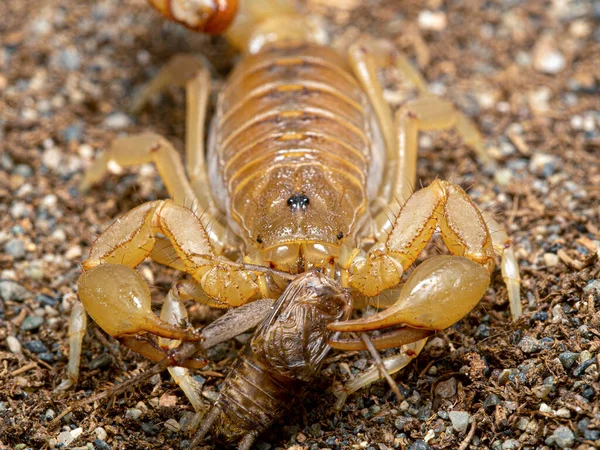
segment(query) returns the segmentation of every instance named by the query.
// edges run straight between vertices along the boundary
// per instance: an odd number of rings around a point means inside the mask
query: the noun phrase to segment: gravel
[[[258,439],[272,450],[292,446],[296,436],[303,436],[302,449],[418,449],[459,448],[473,420],[477,429],[469,444],[472,448],[600,448],[597,414],[600,291],[599,232],[600,177],[597,156],[600,137],[598,44],[600,36],[591,2],[552,2],[551,8],[534,1],[457,2],[336,1],[303,0],[308,11],[325,18],[341,48],[363,32],[390,39],[422,72],[433,92],[446,96],[473,119],[497,168],[482,164],[454,130],[421,133],[416,186],[427,185],[436,179],[452,180],[468,190],[474,201],[506,227],[521,269],[523,318],[511,320],[500,268],[491,273],[490,287],[478,306],[457,324],[431,338],[419,358],[394,376],[407,400],[398,401],[382,381],[351,395],[340,412],[332,411],[332,390],[369,368],[373,359],[368,352],[332,353],[320,377],[304,392],[304,402]],[[51,392],[66,375],[69,312],[75,299],[80,266],[96,236],[122,214],[140,204],[168,196],[154,167],[112,169],[102,182],[84,194],[76,189],[87,166],[119,136],[148,131],[162,134],[184,155],[186,98],[181,88],[168,89],[138,115],[127,114],[133,97],[176,52],[199,53],[211,65],[213,99],[236,60],[230,47],[221,38],[200,36],[168,24],[144,2],[93,1],[74,4],[65,0],[49,0],[40,5],[29,0],[4,0],[0,36],[0,309],[0,428],[0,448],[48,448],[77,429],[84,430],[68,448],[186,448],[190,443],[183,429],[194,409],[165,372],[113,401],[76,409],[58,425],[49,424],[48,407],[57,415],[71,405],[150,367],[153,363],[123,348],[108,336],[100,340],[91,324],[85,337],[79,385],[59,395]],[[208,372],[196,371],[207,405],[218,396],[226,374],[248,335],[210,350]],[[156,310],[179,272],[145,261],[139,270],[149,280]],[[385,94],[394,110],[413,98],[401,73],[391,68],[381,72]],[[193,325],[205,326],[221,313],[188,304]],[[418,260],[446,251],[443,241],[436,237]],[[388,349],[381,356],[391,356],[397,349]]]

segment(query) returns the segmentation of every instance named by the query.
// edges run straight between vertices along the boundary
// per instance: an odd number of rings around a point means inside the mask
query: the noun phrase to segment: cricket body
[[[83,265],[84,272],[79,281],[79,294],[86,310],[105,331],[139,353],[157,361],[167,357],[182,342],[197,342],[202,349],[259,325],[248,350],[239,358],[193,444],[197,444],[215,423],[215,434],[229,443],[241,439],[240,449],[249,449],[258,432],[273,421],[306,382],[314,377],[329,346],[344,350],[399,347],[402,351],[382,362],[390,374],[404,367],[423,347],[427,337],[454,324],[474,308],[487,290],[497,254],[502,257],[501,266],[514,319],[520,315],[518,266],[508,237],[496,220],[483,215],[459,185],[439,180],[414,193],[418,132],[454,128],[484,161],[488,159],[476,127],[448,101],[430,94],[421,75],[387,42],[364,36],[345,50],[328,46],[309,18],[299,14],[285,1],[249,0],[245,2],[153,0],[149,1],[167,17],[199,31],[223,32],[244,54],[219,97],[205,152],[204,125],[211,79],[202,63],[188,55],[176,55],[134,102],[136,110],[171,83],[186,87],[187,94],[186,168],[166,138],[148,133],[117,139],[110,150],[97,160],[82,180],[83,191],[102,178],[110,160],[126,166],[154,161],[172,199],[147,202],[124,215],[98,238]],[[149,289],[134,268],[148,257],[189,274],[189,279],[175,283],[167,296],[160,318],[151,311]],[[377,68],[393,64],[414,86],[417,94],[392,115],[377,77]],[[202,331],[182,326],[187,299],[232,310]],[[403,277],[438,229],[450,254],[431,257]],[[350,295],[384,309],[366,318],[349,320]],[[186,368],[172,367],[171,372],[197,410],[202,410]],[[344,387],[339,399],[381,377],[374,368]],[[72,355],[79,350],[84,313],[72,320]],[[348,337],[343,333],[381,331],[372,339]],[[198,357],[176,362],[184,367],[201,367]],[[77,378],[75,362],[69,365],[70,382]]]

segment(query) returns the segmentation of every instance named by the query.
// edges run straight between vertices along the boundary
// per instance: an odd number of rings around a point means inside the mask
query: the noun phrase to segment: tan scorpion
[[[141,109],[150,97],[171,85],[185,86],[187,96],[185,168],[176,149],[161,135],[146,133],[117,139],[86,173],[81,186],[83,191],[102,179],[111,160],[123,166],[154,162],[172,199],[144,203],[122,216],[95,241],[78,283],[79,296],[87,312],[103,330],[137,352],[155,361],[171,358],[171,365],[202,367],[202,350],[258,326],[250,344],[235,364],[212,410],[205,416],[192,445],[197,445],[211,430],[214,438],[249,450],[255,438],[286,411],[303,386],[315,377],[330,347],[346,350],[401,348],[397,355],[383,359],[384,372],[393,373],[407,365],[422,349],[427,337],[456,323],[476,306],[488,287],[498,254],[513,317],[520,316],[519,271],[511,243],[499,223],[483,214],[464,191],[454,183],[438,180],[414,193],[419,132],[453,128],[482,159],[488,159],[477,127],[447,100],[430,94],[423,78],[390,43],[364,36],[343,51],[327,45],[325,32],[308,17],[300,14],[285,0],[228,1],[224,0],[149,0],[163,15],[197,31],[221,33],[243,54],[221,93],[207,138],[204,127],[211,80],[204,63],[189,55],[175,55],[136,100],[135,109]],[[160,318],[151,310],[150,288],[134,268],[148,257],[190,276],[174,284],[166,298]],[[394,65],[419,92],[393,115],[378,80],[378,69]],[[235,308],[202,331],[183,325],[186,316],[184,301],[195,300],[217,308]],[[79,355],[85,326],[85,311],[77,304],[72,314],[69,377],[60,388],[67,388],[77,380]],[[184,367],[170,367],[171,372],[198,412],[204,408],[192,378]],[[450,253],[426,259],[402,280],[437,229]],[[380,364],[344,386],[339,399],[383,376]],[[368,317],[350,320],[352,309],[366,305],[364,301],[384,309]],[[176,348],[195,342],[195,349],[177,358]],[[364,332],[379,330],[369,338]]]

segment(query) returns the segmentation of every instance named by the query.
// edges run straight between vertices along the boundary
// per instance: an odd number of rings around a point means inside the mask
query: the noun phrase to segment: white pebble
[[[564,69],[566,65],[566,61],[564,57],[556,47],[556,43],[551,35],[544,35],[538,41],[534,49],[534,56],[533,60],[535,69],[540,72],[553,75]]]
[[[122,129],[127,127],[131,125],[131,119],[126,114],[119,112],[109,115],[104,121],[104,126],[113,129]]]
[[[22,355],[23,357],[21,344],[19,340],[13,336],[9,336],[6,338],[6,342],[9,349],[12,353],[22,357]]]
[[[448,414],[453,427],[455,431],[459,432],[463,432],[467,430],[469,421],[469,413],[465,411],[450,411]]]
[[[53,170],[57,170],[61,166],[62,158],[62,152],[56,147],[51,147],[45,151],[42,157],[42,162],[44,166],[48,168]]]
[[[57,204],[57,199],[56,195],[52,194],[48,194],[43,197],[41,201],[41,205],[45,208],[49,209],[53,209]]]
[[[434,11],[424,10],[419,13],[418,20],[418,24],[421,29],[426,30],[436,31],[440,31],[445,29],[447,25],[447,18],[445,13],[441,11]]]
[[[106,440],[108,436],[107,433],[104,428],[100,427],[98,427],[94,429],[94,434],[96,435],[97,439],[104,440]]]
[[[552,409],[545,403],[541,403],[540,408],[539,406],[539,411],[545,413],[552,413]]]
[[[559,257],[556,254],[552,253],[544,253],[543,257],[545,265],[549,267],[553,267],[558,265],[559,261]]]

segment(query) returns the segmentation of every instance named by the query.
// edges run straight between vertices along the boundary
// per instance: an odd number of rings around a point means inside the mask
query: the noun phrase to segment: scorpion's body
[[[339,255],[340,242],[351,238],[365,221],[369,203],[377,194],[381,179],[384,151],[378,125],[363,91],[349,69],[347,61],[331,48],[313,44],[284,41],[267,47],[243,60],[231,75],[218,104],[208,156],[212,190],[221,209],[227,213],[231,227],[250,244],[246,255],[254,262],[297,274],[312,267],[333,266]]]
[[[168,351],[186,340],[205,348],[259,325],[248,349],[235,364],[217,400],[192,445],[196,445],[214,424],[217,436],[230,443],[241,438],[240,448],[249,449],[255,437],[286,409],[305,384],[314,378],[329,347],[350,350],[402,347],[402,352],[383,361],[388,372],[398,371],[420,352],[428,336],[461,320],[479,301],[488,287],[496,250],[503,255],[502,268],[515,318],[520,314],[518,268],[507,236],[492,218],[484,218],[467,194],[455,184],[438,180],[414,194],[418,131],[454,127],[465,141],[484,154],[481,138],[472,123],[447,101],[430,95],[420,74],[390,45],[364,37],[343,52],[323,45],[306,18],[294,12],[286,0],[248,0],[226,36],[245,53],[220,95],[205,151],[203,134],[210,87],[209,71],[194,58],[175,56],[138,98],[137,108],[171,83],[187,87],[187,174],[175,149],[163,137],[150,133],[118,139],[85,175],[82,189],[100,180],[110,160],[129,165],[154,161],[173,200],[159,200],[140,205],[114,224],[95,241],[79,282],[79,295],[87,311],[104,330],[138,352],[157,361],[167,356],[181,366],[196,367],[203,363],[188,357],[177,358]],[[226,0],[149,0],[166,16],[198,30],[208,23],[217,31],[225,30],[234,15]],[[148,257],[189,274],[189,279],[174,284],[166,299],[160,319],[151,311],[150,292],[144,280],[132,269]],[[419,95],[401,108],[393,119],[377,77],[377,67],[392,63],[415,85]],[[184,300],[193,300],[223,308],[238,307],[201,331],[180,326],[186,317]],[[378,295],[399,284],[438,228],[452,256],[434,256],[419,265],[389,298]],[[77,356],[85,330],[84,313],[76,307],[72,320],[72,348],[67,387],[77,379]],[[387,308],[367,318],[347,321],[356,292]],[[197,410],[204,409],[190,377],[181,368],[169,369]],[[346,395],[377,379],[382,373],[373,368],[344,388]],[[363,332],[361,339],[344,339],[339,332]],[[372,330],[384,331],[370,340],[364,332]],[[158,346],[147,334],[159,336]]]

